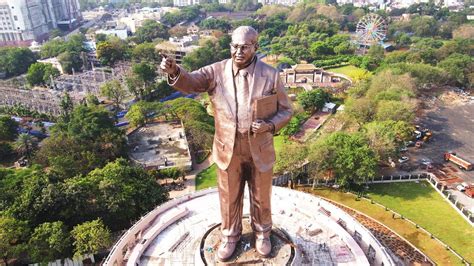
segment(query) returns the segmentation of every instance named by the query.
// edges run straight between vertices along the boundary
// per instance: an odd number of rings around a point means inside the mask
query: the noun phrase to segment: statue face
[[[231,47],[231,56],[234,63],[237,67],[244,67],[250,63],[254,56],[259,45],[253,42],[255,41],[252,35],[248,34],[234,34],[232,37],[232,41],[230,45]]]

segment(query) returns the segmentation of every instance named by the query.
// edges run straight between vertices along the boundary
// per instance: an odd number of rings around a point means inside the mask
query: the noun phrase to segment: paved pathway
[[[186,188],[180,191],[170,191],[169,193],[170,199],[178,197],[195,191],[195,179],[197,174],[203,170],[211,165],[212,165],[213,161],[212,159],[212,155],[210,155],[205,161],[200,164],[193,164],[193,171],[189,172],[186,178],[185,184]]]

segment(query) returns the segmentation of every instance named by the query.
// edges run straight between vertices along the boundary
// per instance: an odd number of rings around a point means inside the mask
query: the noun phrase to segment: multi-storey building
[[[262,3],[262,5],[278,5],[293,6],[297,4],[300,0],[258,0],[258,3]]]
[[[33,40],[42,41],[46,39],[50,30],[58,27],[67,29],[74,25],[81,17],[78,0],[0,0],[0,46],[9,45],[29,45]]]
[[[181,7],[186,6],[197,5],[201,2],[198,0],[173,0],[173,5],[176,7]]]

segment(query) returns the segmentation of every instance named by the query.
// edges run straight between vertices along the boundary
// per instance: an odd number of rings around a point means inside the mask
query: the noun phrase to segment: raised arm
[[[169,57],[162,56],[162,61],[160,67],[164,72],[168,74],[168,84],[178,90],[185,93],[194,93],[207,92],[211,90],[215,87],[214,71],[212,66],[206,66],[199,69],[190,73],[185,70],[181,67],[176,64],[175,60]]]

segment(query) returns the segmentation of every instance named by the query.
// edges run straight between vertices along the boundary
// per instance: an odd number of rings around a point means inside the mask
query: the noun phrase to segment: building
[[[176,7],[181,7],[188,6],[197,5],[201,2],[198,0],[173,0],[173,5]]]
[[[318,68],[312,64],[296,64],[290,68],[286,68],[281,71],[280,75],[285,85],[289,87],[300,86],[311,88],[311,86],[328,87],[336,87],[342,85],[346,81],[350,83],[351,81],[348,77],[341,74],[334,73],[326,71],[325,72],[322,68]]]
[[[27,46],[33,41],[43,41],[47,39],[49,31],[55,28],[60,28],[64,30],[70,29],[76,25],[81,19],[81,15],[78,0],[0,0],[0,46],[13,45],[18,45]]]
[[[113,35],[123,40],[124,40],[128,37],[128,33],[127,26],[123,25],[122,25],[117,26],[117,27],[109,29],[104,29],[98,30],[94,33],[97,34]]]
[[[191,170],[192,162],[190,153],[183,125],[178,121],[166,122],[151,123],[137,129],[127,135],[128,143],[133,148],[129,153],[131,159],[135,164],[139,165],[148,170],[155,169],[161,169],[173,167],[183,168],[187,171]]]
[[[119,24],[125,24],[130,32],[134,34],[138,28],[142,26],[143,22],[148,19],[153,19],[151,20],[159,21],[164,14],[170,12],[175,12],[180,9],[172,7],[168,7],[152,8],[146,7],[136,11],[135,13],[128,13],[123,16],[120,16],[118,19]]]
[[[297,4],[301,0],[258,0],[258,3],[260,3],[263,5],[278,5],[293,6]],[[224,1],[226,0],[223,0]]]
[[[39,60],[37,60],[37,62],[46,64],[50,64],[54,67],[58,69],[61,74],[64,74],[64,71],[59,61],[56,57],[52,58],[48,58]]]

